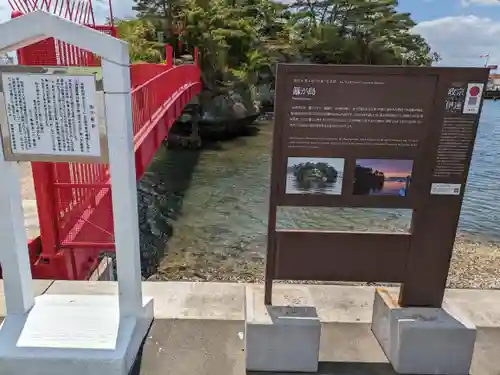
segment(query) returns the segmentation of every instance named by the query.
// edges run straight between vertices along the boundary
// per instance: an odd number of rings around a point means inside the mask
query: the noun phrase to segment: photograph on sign
[[[289,157],[287,163],[286,186],[286,194],[319,194],[340,195],[342,191],[343,174],[345,161],[341,158]]]
[[[96,79],[94,75],[63,75],[23,73],[2,73],[2,97],[3,105],[1,109],[3,113],[2,134],[6,159],[13,160],[37,160],[37,156],[43,160],[52,157],[62,161],[81,160],[87,158],[97,161],[102,155],[102,143],[99,119],[102,108],[96,88]]]
[[[391,195],[407,197],[411,180],[413,164],[413,160],[379,159],[358,159],[356,163],[353,188],[353,194],[358,195]]]

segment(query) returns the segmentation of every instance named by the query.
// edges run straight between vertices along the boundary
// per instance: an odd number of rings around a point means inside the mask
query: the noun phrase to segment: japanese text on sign
[[[6,115],[10,138],[11,151],[13,155],[52,155],[56,156],[97,157],[101,156],[101,152],[96,104],[97,96],[94,76],[62,76],[38,74],[9,74],[2,74],[5,99]]]

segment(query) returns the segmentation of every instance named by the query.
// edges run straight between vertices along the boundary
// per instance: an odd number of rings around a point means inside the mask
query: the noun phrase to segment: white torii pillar
[[[34,299],[23,215],[18,166],[16,162],[5,161],[3,152],[0,146],[0,261],[2,265],[7,315],[0,329],[0,373],[25,375],[88,374],[127,375],[153,319],[153,300],[142,296],[135,164],[133,140],[129,60],[127,43],[83,26],[42,11],[36,11],[0,24],[0,53],[12,51],[51,37],[89,51],[101,56],[110,169],[113,192],[112,199],[118,272],[119,296],[75,295],[43,295]]]

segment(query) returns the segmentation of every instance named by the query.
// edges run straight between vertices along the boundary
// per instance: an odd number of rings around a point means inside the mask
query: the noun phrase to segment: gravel
[[[205,281],[218,281],[250,283],[260,283],[264,281],[265,258],[259,253],[247,254],[243,257],[241,253],[231,255],[219,253],[192,252],[187,255],[181,251],[170,255],[165,258],[157,273],[148,280]],[[500,244],[492,242],[482,243],[469,240],[462,236],[457,236],[454,248],[447,285],[451,288],[469,288],[492,289],[500,288]],[[347,284],[366,285],[366,283],[321,282],[308,281],[304,283],[325,284]]]

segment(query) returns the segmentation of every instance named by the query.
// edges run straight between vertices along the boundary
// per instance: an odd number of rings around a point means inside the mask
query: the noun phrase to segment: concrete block
[[[279,285],[274,288],[273,306],[264,306],[264,287],[256,285],[248,285],[246,291],[246,326],[245,339],[246,369],[253,371],[281,371],[304,372],[316,372],[318,368],[320,337],[321,328],[320,322],[307,287],[292,285]]]
[[[118,306],[118,298],[114,296],[44,295],[36,298],[35,306],[26,315],[12,314],[5,318],[0,328],[0,367],[2,374],[45,375],[93,375],[97,374],[116,375],[128,375],[153,319],[153,301],[149,298],[144,298],[142,313],[139,317],[130,317],[120,318]]]
[[[455,307],[445,303],[442,308],[400,308],[394,298],[386,290],[376,289],[372,323],[372,330],[387,357],[397,373],[404,374],[459,375],[469,375],[476,336],[476,327],[459,313]]]

